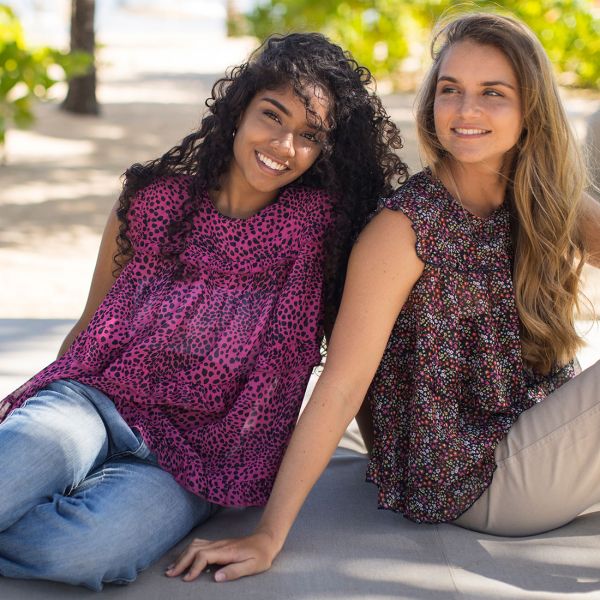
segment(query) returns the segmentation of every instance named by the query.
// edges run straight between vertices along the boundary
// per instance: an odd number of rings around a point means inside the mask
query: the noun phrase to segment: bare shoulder
[[[365,228],[360,235],[354,247],[349,260],[344,296],[340,313],[344,312],[344,301],[350,304],[363,303],[375,306],[383,313],[389,310],[397,315],[412,288],[423,272],[424,266],[415,249],[416,237],[410,220],[401,212],[387,209],[383,209]]]
[[[416,264],[422,264],[416,253],[416,236],[411,221],[403,212],[385,208],[376,215],[360,234],[356,244],[355,252],[379,257],[386,256],[392,258],[401,259],[403,263],[414,260]]]
[[[343,386],[359,390],[364,395],[382,356],[393,326],[413,287],[421,275],[424,267],[415,250],[416,239],[411,222],[401,211],[383,209],[365,228],[358,238],[350,257],[342,301],[329,346],[326,371],[340,375],[336,380],[343,382]]]

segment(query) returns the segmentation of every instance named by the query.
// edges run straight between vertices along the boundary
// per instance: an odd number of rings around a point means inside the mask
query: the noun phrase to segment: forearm
[[[87,327],[96,311],[115,282],[115,266],[114,257],[119,254],[117,239],[119,233],[120,223],[116,213],[119,203],[117,202],[110,214],[104,230],[88,296],[84,310],[80,318],[68,334],[60,347],[57,358],[63,356],[68,350],[77,336]],[[122,257],[121,262],[122,266],[130,257]]]
[[[349,395],[333,383],[334,377],[329,377],[326,368],[314,391],[312,396],[297,425],[281,466],[270,498],[256,532],[266,533],[273,541],[272,549],[276,555],[283,546],[289,531],[306,497],[326,467],[337,445],[348,425],[360,408],[362,397],[361,393]]]

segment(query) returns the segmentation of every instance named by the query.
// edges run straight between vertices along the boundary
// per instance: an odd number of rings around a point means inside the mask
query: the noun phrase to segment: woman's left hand
[[[184,581],[194,581],[210,564],[227,565],[214,573],[215,582],[229,581],[268,570],[278,552],[275,548],[272,538],[267,533],[257,532],[247,537],[214,541],[195,539],[178,558],[176,562],[167,569],[165,574],[170,577],[176,577],[187,571],[183,578]]]

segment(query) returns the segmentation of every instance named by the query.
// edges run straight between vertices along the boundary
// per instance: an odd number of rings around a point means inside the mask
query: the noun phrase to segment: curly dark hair
[[[314,120],[307,91],[321,87],[330,99],[327,134],[319,157],[309,170],[293,183],[325,190],[336,200],[336,225],[331,232],[324,266],[325,330],[330,333],[339,305],[349,253],[353,242],[375,206],[377,198],[391,193],[395,185],[407,180],[408,168],[394,151],[402,147],[400,132],[385,111],[379,98],[369,89],[374,83],[370,71],[360,65],[346,52],[319,33],[293,33],[288,35],[270,37],[252,54],[247,62],[233,68],[213,85],[211,96],[205,103],[208,108],[199,128],[159,158],[144,164],[134,164],[125,173],[117,214],[121,222],[118,244],[119,251],[115,258],[117,273],[133,251],[128,235],[128,214],[131,201],[137,192],[158,177],[179,174],[191,176],[190,195],[184,207],[182,220],[171,224],[167,254],[176,259],[180,242],[191,228],[197,201],[203,190],[218,190],[223,175],[228,171],[233,154],[233,134],[247,106],[259,91],[291,86]]]

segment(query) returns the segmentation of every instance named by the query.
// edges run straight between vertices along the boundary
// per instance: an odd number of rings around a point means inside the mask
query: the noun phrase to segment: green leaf
[[[398,76],[404,58],[408,56],[410,44],[423,45],[429,37],[432,26],[443,14],[456,9],[490,10],[512,14],[529,25],[540,39],[558,72],[573,74],[575,85],[598,88],[600,77],[600,22],[593,0],[472,0],[467,8],[461,0],[345,0],[341,2],[332,0],[263,0],[246,16],[251,33],[262,39],[273,33],[283,33],[291,31],[321,31],[350,51],[359,62],[370,68],[377,77],[393,79]]]
[[[64,53],[56,49],[48,47],[30,48],[26,45],[22,27],[14,12],[8,6],[0,4],[0,148],[5,141],[7,129],[11,124],[18,127],[28,127],[34,122],[33,104],[35,100],[46,97],[48,90],[59,81],[50,74],[55,66],[61,67],[65,79],[85,74],[93,64],[93,57],[87,53],[79,52]]]

